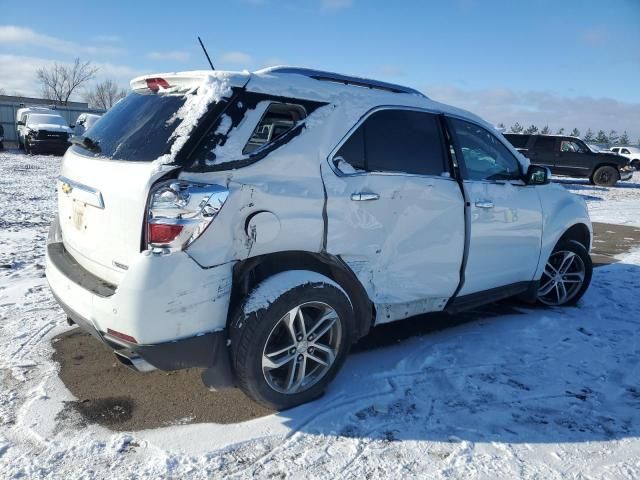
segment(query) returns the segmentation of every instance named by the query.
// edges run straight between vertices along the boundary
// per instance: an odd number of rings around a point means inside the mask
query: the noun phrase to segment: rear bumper
[[[625,167],[619,170],[620,175],[620,179],[624,181],[631,179],[635,170],[635,168],[628,166],[630,167]]]
[[[48,242],[46,256],[46,275],[53,295],[72,321],[99,340],[125,356],[137,355],[156,368],[166,370],[199,367],[229,370],[229,365],[225,331],[231,284],[231,263],[204,270],[182,251],[158,256],[143,251],[132,263],[119,285],[110,285],[85,270],[64,248],[58,231],[54,223]]]
[[[111,348],[120,356],[127,358],[140,357],[146,362],[156,368],[165,371],[170,371],[188,368],[215,368],[222,371],[226,376],[231,377],[229,360],[226,342],[226,335],[225,331],[210,332],[174,341],[146,345],[130,344],[114,338],[107,333],[99,331],[92,322],[79,314],[66,304],[54,293],[54,297],[70,319],[83,330]]]

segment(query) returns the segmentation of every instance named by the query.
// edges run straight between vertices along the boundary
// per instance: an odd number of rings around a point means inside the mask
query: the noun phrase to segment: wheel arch
[[[229,318],[255,286],[270,277],[278,273],[290,270],[309,270],[324,275],[339,284],[347,293],[354,308],[356,324],[355,329],[355,341],[367,334],[372,326],[375,315],[374,306],[363,287],[355,275],[350,269],[339,257],[323,253],[315,253],[303,251],[284,251],[252,257],[236,263],[233,268],[233,281],[229,311]]]
[[[604,161],[600,163],[598,163],[593,167],[591,171],[590,177],[592,180],[595,174],[595,173],[599,168],[607,166],[614,168],[618,173],[619,175],[620,166],[614,163]]]
[[[574,240],[578,242],[583,245],[589,253],[591,246],[591,232],[587,225],[581,222],[572,225],[567,229],[565,231],[556,242],[556,245],[561,242],[565,240]]]

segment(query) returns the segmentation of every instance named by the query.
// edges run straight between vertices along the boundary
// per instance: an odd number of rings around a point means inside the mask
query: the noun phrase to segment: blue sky
[[[640,0],[576,1],[529,0],[525,1],[489,0],[416,1],[334,0],[242,0],[187,2],[88,1],[63,8],[66,21],[52,11],[50,2],[30,1],[26,16],[24,3],[2,0],[0,23],[0,88],[30,94],[39,92],[33,76],[37,66],[53,61],[69,62],[77,55],[100,66],[100,76],[112,78],[125,85],[130,77],[141,73],[205,68],[207,64],[194,37],[199,34],[208,46],[217,69],[253,69],[273,64],[294,64],[368,76],[412,86],[432,97],[470,109],[495,122],[548,124],[554,128],[616,128],[640,137]]]

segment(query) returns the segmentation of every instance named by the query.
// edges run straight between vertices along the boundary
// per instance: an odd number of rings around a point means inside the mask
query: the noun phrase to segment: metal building
[[[31,106],[36,106],[47,107],[53,109],[63,117],[69,125],[74,125],[77,118],[81,113],[90,113],[103,114],[105,110],[89,108],[88,104],[83,102],[68,102],[67,105],[54,105],[51,100],[18,96],[0,95],[0,124],[4,129],[4,138],[6,142],[17,142],[16,125],[16,113],[19,108]]]

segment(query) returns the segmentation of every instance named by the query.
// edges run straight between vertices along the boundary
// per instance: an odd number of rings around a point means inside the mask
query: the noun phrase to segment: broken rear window
[[[305,127],[305,118],[326,103],[248,92],[242,92],[230,102],[227,108],[209,127],[191,156],[191,170],[221,170],[241,167],[259,160],[276,149],[286,144],[302,132]]]

